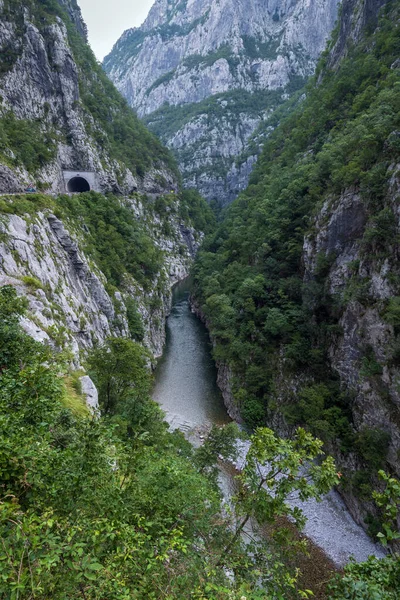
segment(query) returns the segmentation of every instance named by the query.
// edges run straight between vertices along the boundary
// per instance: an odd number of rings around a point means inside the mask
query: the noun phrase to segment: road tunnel
[[[90,185],[88,181],[83,177],[79,176],[75,176],[68,181],[67,186],[67,191],[71,193],[81,193],[86,192],[91,190]]]

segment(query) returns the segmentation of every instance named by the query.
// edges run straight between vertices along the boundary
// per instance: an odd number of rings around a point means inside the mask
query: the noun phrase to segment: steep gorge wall
[[[62,170],[95,171],[100,190],[126,194],[139,190],[148,193],[158,193],[176,188],[177,175],[170,155],[142,125],[104,75],[86,42],[86,28],[75,0],[67,0],[38,2],[32,0],[22,3],[12,0],[0,0],[0,98],[0,193],[20,192],[27,186],[35,186],[53,193],[65,191]]]
[[[331,45],[318,66],[318,79],[302,103],[274,132],[253,174],[250,186],[227,211],[226,219],[215,236],[207,242],[195,269],[197,301],[211,332],[220,369],[219,383],[232,417],[243,416],[252,424],[266,423],[283,435],[291,435],[298,425],[305,426],[325,441],[327,450],[334,455],[344,476],[340,490],[356,520],[376,534],[381,515],[372,501],[372,490],[380,485],[377,471],[382,468],[399,477],[400,434],[399,359],[400,288],[399,251],[400,227],[399,201],[400,183],[398,134],[399,124],[398,3],[376,1],[343,2],[342,18]]]
[[[210,200],[215,199],[222,203],[230,202],[245,186],[259,150],[257,142],[249,143],[261,122],[268,131],[268,121],[275,108],[310,75],[336,21],[337,0],[303,0],[283,2],[252,0],[191,1],[157,0],[141,28],[126,30],[103,63],[111,79],[152,129],[176,154],[186,185],[195,187]]]
[[[163,252],[162,268],[152,279],[150,288],[146,289],[126,273],[123,288],[113,291],[93,257],[86,253],[88,231],[85,223],[57,218],[51,210],[43,209],[35,214],[14,214],[0,213],[0,285],[13,285],[29,302],[29,311],[23,323],[25,330],[36,339],[72,353],[73,364],[78,367],[86,352],[110,336],[131,337],[126,301],[133,299],[144,328],[144,343],[155,358],[161,355],[165,339],[165,320],[170,308],[172,286],[188,275],[193,253],[199,242],[199,235],[192,229],[183,225],[181,219],[174,217],[160,218],[146,208],[146,200],[136,196],[127,202],[155,246]],[[162,232],[168,222],[168,236]]]
[[[27,0],[23,3],[12,0],[0,0],[0,285],[10,284],[29,301],[29,309],[22,325],[32,337],[65,352],[72,366],[79,367],[87,352],[110,336],[130,337],[144,343],[154,358],[161,355],[165,338],[165,319],[169,311],[172,285],[186,276],[202,235],[193,228],[193,206],[178,193],[179,174],[172,156],[139,120],[104,74],[87,44],[87,31],[76,0]],[[103,194],[113,192],[117,195],[64,196],[63,169],[94,171]],[[38,188],[39,192],[23,195],[25,186]]]

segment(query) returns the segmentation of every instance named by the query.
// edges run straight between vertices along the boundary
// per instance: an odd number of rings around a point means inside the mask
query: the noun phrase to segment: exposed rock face
[[[209,0],[157,0],[142,28],[126,30],[103,64],[112,80],[150,126],[176,154],[187,185],[196,186],[207,198],[227,202],[246,186],[256,152],[249,148],[249,140],[258,126],[283,99],[314,71],[317,58],[323,49],[337,17],[337,0],[290,0],[285,2],[253,0],[223,0],[216,2]],[[242,155],[239,167],[235,160]]]
[[[22,323],[26,331],[37,340],[57,347],[67,348],[72,352],[74,365],[79,367],[81,354],[110,335],[129,336],[125,298],[134,297],[143,322],[145,334],[144,342],[155,357],[161,355],[165,339],[165,319],[170,309],[172,285],[187,276],[192,258],[191,252],[196,252],[199,236],[191,229],[182,225],[178,219],[169,219],[169,236],[165,236],[162,232],[164,221],[153,215],[149,216],[144,204],[138,196],[130,202],[138,218],[144,222],[155,245],[162,249],[165,257],[162,271],[155,276],[153,292],[147,293],[133,279],[128,280],[123,291],[115,293],[113,297],[105,290],[106,279],[93,261],[89,260],[82,249],[84,231],[79,235],[52,214],[43,212],[34,216],[0,215],[0,286],[8,284],[14,285],[20,295],[27,296],[29,303],[29,313]]]
[[[86,28],[75,0],[58,0],[69,17],[70,23],[65,22],[58,16],[47,16],[48,22],[38,16],[35,7],[5,0],[0,5],[0,49],[2,57],[0,61],[0,119],[12,114],[18,120],[24,120],[33,124],[47,146],[36,169],[31,168],[19,160],[3,140],[0,146],[0,193],[16,192],[28,186],[36,187],[39,181],[41,188],[54,193],[65,191],[62,170],[67,169],[96,172],[101,190],[119,193],[130,193],[138,190],[158,192],[176,188],[175,176],[159,160],[156,169],[149,160],[147,171],[139,176],[134,171],[134,165],[115,159],[101,121],[94,118],[89,108],[104,89],[95,72],[86,73],[72,50],[69,35],[74,35],[82,53],[91,52],[86,46]],[[114,119],[122,118],[119,108],[110,97]],[[104,108],[99,108],[94,113],[100,116]],[[161,186],[156,182],[162,180],[165,184]]]
[[[380,9],[386,2],[386,0],[352,0],[343,3],[339,30],[336,42],[331,50],[329,58],[328,65],[333,68],[337,65],[345,54],[350,44],[355,43],[359,40],[365,27],[376,24],[377,17]]]
[[[89,376],[85,375],[79,379],[82,393],[86,400],[87,405],[94,414],[99,414],[98,392],[93,382]]]
[[[397,355],[398,333],[387,315],[388,302],[398,297],[399,265],[398,247],[396,243],[400,230],[398,201],[400,194],[400,165],[391,166],[392,175],[386,201],[386,209],[396,215],[396,231],[390,253],[383,257],[374,252],[366,254],[363,237],[371,226],[364,203],[355,191],[351,190],[339,197],[326,202],[314,222],[315,235],[305,238],[304,247],[305,281],[315,278],[318,258],[322,253],[333,260],[325,284],[330,295],[342,303],[343,309],[339,322],[339,331],[333,338],[328,349],[329,367],[339,375],[342,389],[352,396],[351,410],[355,432],[378,431],[385,436],[388,444],[387,455],[385,448],[386,441],[382,438],[383,447],[374,449],[386,456],[388,470],[400,477],[399,455],[400,451],[400,369]],[[371,498],[364,497],[350,485],[342,491],[347,504],[357,522],[365,527],[365,513],[374,514],[375,509]],[[353,453],[343,455],[335,448],[341,468],[351,475],[366,468]]]

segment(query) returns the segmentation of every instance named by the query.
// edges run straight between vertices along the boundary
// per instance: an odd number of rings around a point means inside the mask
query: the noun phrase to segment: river
[[[160,404],[166,414],[166,419],[171,427],[181,429],[193,437],[208,429],[213,423],[222,424],[230,422],[223,401],[222,396],[216,383],[217,372],[211,356],[210,342],[206,328],[190,310],[189,301],[190,281],[186,280],[174,286],[172,309],[166,325],[166,343],[162,358],[157,365],[153,399]]]
[[[207,331],[204,326],[190,310],[189,303],[190,281],[180,282],[174,289],[172,310],[167,322],[166,347],[156,369],[153,399],[160,404],[166,415],[166,419],[171,427],[181,429],[193,443],[198,444],[212,424],[222,424],[230,422],[221,394],[216,383],[217,372],[211,356],[211,347]],[[351,555],[358,561],[365,561],[369,555],[384,556],[383,550],[371,541],[362,528],[355,523],[338,493],[332,490],[321,502],[311,501],[302,504],[294,498],[290,501],[302,508],[308,520],[304,532],[311,541],[323,550],[328,557],[339,567],[347,563]],[[244,464],[246,449],[244,444],[238,463],[239,468]]]

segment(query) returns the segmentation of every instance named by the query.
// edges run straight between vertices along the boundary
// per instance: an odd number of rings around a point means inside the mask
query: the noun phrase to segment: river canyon
[[[180,429],[193,444],[199,445],[213,424],[223,425],[231,421],[224,406],[222,396],[217,386],[217,372],[211,354],[211,345],[206,328],[190,310],[190,278],[177,284],[173,290],[172,309],[167,321],[166,346],[155,372],[155,383],[153,391],[153,398],[165,412],[167,421],[172,429]],[[385,555],[382,549],[371,541],[367,534],[352,518],[340,496],[336,491],[332,491],[320,502],[313,500],[301,502],[294,497],[289,499],[290,504],[300,506],[307,518],[304,533],[311,542],[323,550],[328,558],[338,567],[343,567],[352,556],[358,562],[365,561],[371,554],[381,558]],[[233,471],[221,465],[220,487],[224,497],[224,501],[228,501],[235,488]],[[238,458],[234,465],[237,470],[243,468],[249,443],[240,441]]]

